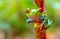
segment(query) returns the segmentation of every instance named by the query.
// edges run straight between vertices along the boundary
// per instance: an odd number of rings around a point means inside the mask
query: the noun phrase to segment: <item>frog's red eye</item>
[[[30,9],[28,7],[26,10],[27,15],[28,14],[30,13]]]

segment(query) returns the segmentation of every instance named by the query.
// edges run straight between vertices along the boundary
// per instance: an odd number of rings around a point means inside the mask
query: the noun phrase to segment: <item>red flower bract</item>
[[[40,9],[41,7],[40,12],[45,12],[45,7],[44,0],[34,0],[36,4]]]

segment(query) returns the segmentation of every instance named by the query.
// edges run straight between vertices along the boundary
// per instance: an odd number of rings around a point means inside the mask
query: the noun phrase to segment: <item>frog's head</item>
[[[27,8],[26,11],[26,15],[28,16],[39,15],[40,15],[39,9],[40,11],[39,7],[38,9],[31,9],[30,11],[30,8]]]

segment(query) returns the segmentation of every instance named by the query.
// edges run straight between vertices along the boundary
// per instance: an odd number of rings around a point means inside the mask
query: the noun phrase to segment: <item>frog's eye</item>
[[[26,10],[27,15],[28,14],[30,13],[30,9],[28,7]]]

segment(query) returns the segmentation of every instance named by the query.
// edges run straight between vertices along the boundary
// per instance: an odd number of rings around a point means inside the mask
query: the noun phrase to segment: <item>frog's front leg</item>
[[[29,23],[34,23],[34,20],[30,18],[29,19],[28,18],[26,22]]]

